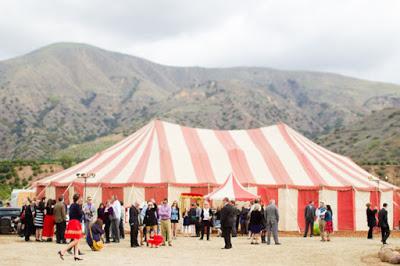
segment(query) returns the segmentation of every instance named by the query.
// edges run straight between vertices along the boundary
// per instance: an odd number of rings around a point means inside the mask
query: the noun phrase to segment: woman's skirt
[[[259,224],[255,225],[251,225],[250,228],[251,232],[257,234],[261,232],[263,228],[263,225]]]
[[[43,212],[37,211],[36,215],[34,219],[34,222],[35,228],[40,229],[44,228],[43,227],[43,220],[44,216]]]
[[[81,223],[77,220],[74,219],[69,221],[65,232],[65,238],[68,239],[79,239],[83,237],[82,228]]]
[[[54,228],[55,224],[54,215],[45,215],[44,220],[43,228],[43,232],[42,233],[43,237],[52,238],[54,235]]]
[[[179,223],[179,220],[171,220],[171,223]]]
[[[326,232],[331,233],[333,232],[333,225],[332,221],[327,221],[325,226],[325,230]]]

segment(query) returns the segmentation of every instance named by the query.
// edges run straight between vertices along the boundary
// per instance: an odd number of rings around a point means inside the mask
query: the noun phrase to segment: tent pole
[[[46,190],[50,185],[52,183],[49,182],[45,187],[36,197],[38,198],[43,194],[41,193],[46,192]]]
[[[71,181],[70,183],[64,191],[62,195],[64,196],[66,192],[67,190],[68,192],[68,190],[71,186],[74,181]]]

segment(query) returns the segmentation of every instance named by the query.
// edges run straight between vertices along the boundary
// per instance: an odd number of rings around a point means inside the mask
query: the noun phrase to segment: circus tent
[[[258,195],[252,193],[246,190],[240,183],[234,175],[235,174],[231,173],[223,184],[214,191],[204,196],[204,198],[211,200],[221,200],[227,197],[229,200],[246,201],[253,200],[258,198]]]
[[[385,202],[389,203],[389,216],[397,227],[400,219],[399,207],[400,197],[397,187],[373,177],[348,158],[332,152],[314,143],[286,125],[280,124],[256,129],[242,130],[216,130],[191,128],[158,120],[154,120],[133,134],[113,146],[70,168],[36,182],[37,193],[45,194],[51,198],[63,194],[69,199],[74,192],[83,192],[83,179],[77,178],[76,173],[94,173],[95,177],[87,179],[87,194],[95,198],[95,202],[104,201],[115,195],[127,205],[136,200],[146,200],[154,197],[158,202],[167,197],[171,201],[179,198],[179,194],[187,192],[208,194],[224,183],[228,174],[233,172],[238,181],[250,191],[258,195],[265,201],[275,198],[281,215],[280,230],[297,230],[304,225],[303,208],[310,199],[316,202],[322,200],[331,204],[334,210],[334,227],[341,230],[366,230],[365,215],[365,203],[371,202],[373,206]]]

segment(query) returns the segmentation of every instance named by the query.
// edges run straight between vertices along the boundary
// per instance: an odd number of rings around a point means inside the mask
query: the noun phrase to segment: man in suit
[[[60,196],[57,203],[55,204],[53,214],[54,212],[54,216],[56,227],[56,242],[60,244],[60,243],[64,243],[65,245],[66,241],[64,235],[66,228],[66,210],[63,196]]]
[[[129,215],[130,233],[130,237],[131,247],[135,248],[138,247],[139,247],[138,239],[139,223],[139,204],[138,202],[134,202],[136,203],[130,207],[132,208],[129,209]]]
[[[278,238],[278,233],[279,213],[278,208],[276,207],[274,199],[271,199],[269,205],[265,208],[264,215],[266,223],[267,237],[267,242],[268,246],[270,244],[271,232],[272,232],[275,244],[276,245],[280,245]]]
[[[314,206],[314,202],[312,201],[311,200],[307,206],[306,206],[304,211],[306,228],[305,229],[304,237],[307,237],[308,231],[310,227],[310,237],[314,236],[313,235],[314,223],[316,216],[316,209]]]
[[[387,209],[387,203],[383,203],[383,208],[379,211],[378,215],[379,225],[381,229],[382,240],[381,240],[384,245],[388,244],[386,242],[390,234],[390,230],[388,222],[388,217],[387,219],[388,214]]]
[[[235,222],[235,218],[234,220],[236,214],[234,206],[231,205],[228,198],[224,198],[223,201],[224,206],[221,210],[220,214],[222,234],[224,238],[225,246],[223,249],[230,249],[232,248],[231,239],[231,233]]]
[[[367,239],[372,239],[373,237],[373,229],[376,225],[376,218],[377,210],[376,206],[374,210],[371,209],[371,204],[369,203],[366,204],[367,209],[366,211],[367,219],[367,223],[369,228],[368,235]]]

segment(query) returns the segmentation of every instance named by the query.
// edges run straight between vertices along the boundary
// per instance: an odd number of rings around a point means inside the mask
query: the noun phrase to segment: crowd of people
[[[100,250],[104,245],[112,242],[118,243],[125,238],[125,220],[130,225],[130,245],[134,248],[146,245],[150,247],[172,246],[177,236],[178,226],[182,222],[183,227],[181,231],[184,236],[197,237],[201,240],[210,240],[212,229],[216,230],[219,236],[223,236],[225,244],[224,249],[232,248],[231,237],[235,237],[240,234],[249,238],[251,244],[256,245],[262,243],[271,244],[271,235],[275,244],[280,245],[278,235],[279,211],[273,198],[264,206],[259,199],[244,204],[239,207],[234,200],[224,199],[222,207],[212,208],[206,200],[201,207],[199,203],[192,203],[190,207],[181,211],[176,200],[171,205],[166,198],[159,204],[153,199],[143,203],[136,202],[126,209],[116,196],[96,207],[93,203],[93,199],[89,196],[84,203],[79,194],[74,194],[73,203],[67,206],[62,195],[56,200],[50,199],[28,199],[22,208],[20,219],[22,223],[21,235],[28,242],[33,235],[36,242],[53,241],[54,235],[56,243],[68,245],[57,253],[63,259],[66,252],[74,255],[74,260],[81,260],[82,253],[79,248],[80,239],[85,237],[87,244],[94,250]],[[333,231],[333,212],[331,206],[321,202],[318,208],[314,207],[314,202],[310,201],[304,210],[305,225],[304,237],[313,236],[314,232],[314,223],[317,222],[322,242],[330,242]],[[367,203],[367,218],[369,229],[368,238],[372,239],[373,228],[378,225],[381,229],[382,235],[382,243],[385,244],[390,232],[387,220],[387,206],[386,202],[378,213],[379,223],[376,222],[377,208],[373,209]]]

